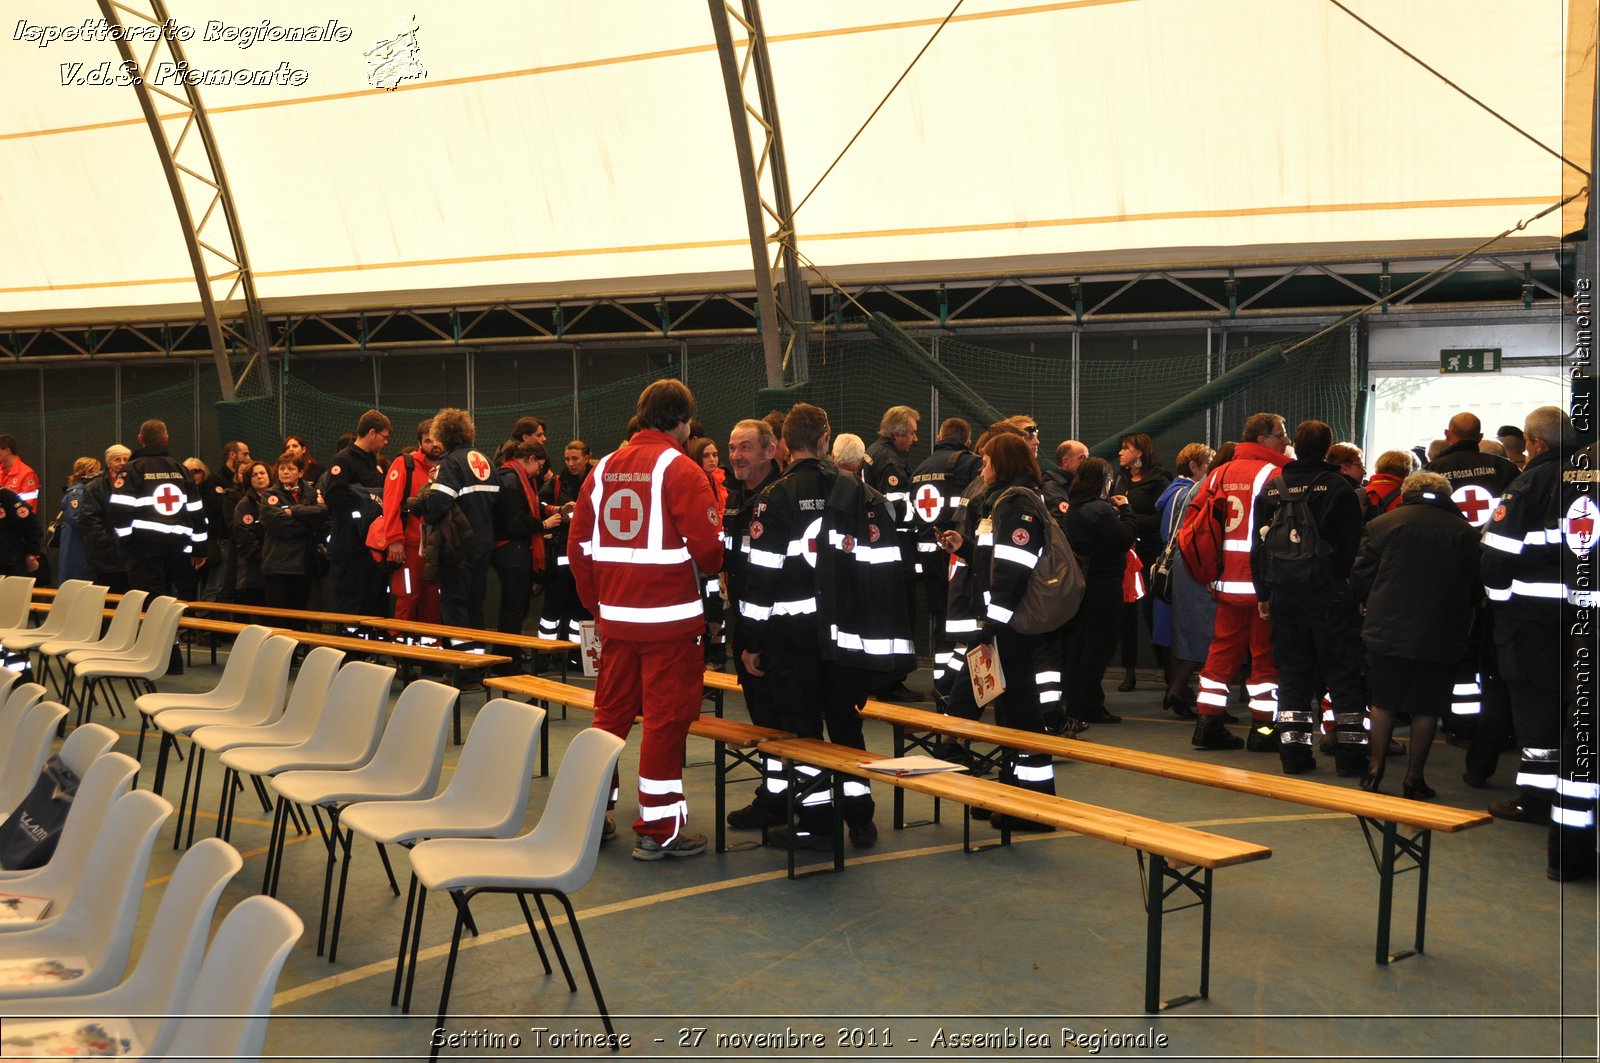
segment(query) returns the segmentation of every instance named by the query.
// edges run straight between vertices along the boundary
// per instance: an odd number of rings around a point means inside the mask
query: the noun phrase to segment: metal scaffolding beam
[[[180,78],[181,95],[151,85],[149,76],[158,63],[170,63],[180,71],[189,67],[163,0],[149,0],[143,5],[119,0],[97,0],[108,25],[121,28],[123,15],[162,28],[162,34],[141,62],[125,35],[115,35],[124,73],[137,97],[170,188],[197,284],[205,329],[224,400],[234,400],[239,385],[257,368],[263,388],[271,385],[264,359],[268,346],[266,321],[259,304],[239,220],[215,138],[197,87]],[[163,116],[157,110],[157,97],[178,111]],[[236,349],[243,367],[235,376],[233,360]],[[181,118],[175,137],[167,123]],[[199,193],[192,201],[184,177]]]

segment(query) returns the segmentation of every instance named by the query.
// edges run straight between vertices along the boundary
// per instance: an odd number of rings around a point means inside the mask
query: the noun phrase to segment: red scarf
[[[504,463],[502,467],[514,470],[536,522],[543,522],[543,506],[533,488],[528,475],[518,461],[511,460]],[[533,573],[539,573],[545,571],[546,564],[544,538],[541,529],[530,538],[530,549]]]

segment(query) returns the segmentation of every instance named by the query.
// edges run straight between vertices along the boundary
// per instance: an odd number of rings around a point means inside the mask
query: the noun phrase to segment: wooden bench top
[[[762,742],[759,747],[763,753],[949,800],[1042,823],[1166,857],[1171,861],[1214,868],[1269,858],[1272,851],[1267,847],[1060,797],[1030,791],[957,772],[947,772],[896,776],[861,767],[864,760],[878,759],[878,755],[817,740],[796,738]]]
[[[1420,829],[1456,832],[1493,822],[1489,814],[1342,787],[1300,778],[1263,773],[1169,755],[1127,749],[1045,734],[1037,734],[883,702],[868,701],[861,714],[866,717],[911,728],[1049,754],[1064,759],[1112,767],[1345,813],[1369,819],[1393,822]]]
[[[740,692],[742,689],[737,675],[733,673],[707,670],[704,674],[703,686],[708,689],[732,692]]]
[[[752,748],[764,742],[780,740],[793,737],[789,733],[740,721],[712,716],[703,716],[690,724],[690,733],[699,737],[721,742],[737,748]]]
[[[242,616],[284,620],[299,620],[317,623],[336,624],[349,624],[353,621],[349,615],[337,612],[290,609],[248,604],[202,601],[186,603],[190,612],[224,613]]]
[[[473,669],[511,663],[511,658],[499,655],[472,653],[435,647],[427,647],[395,642],[283,629],[274,629],[274,633],[288,636],[305,645],[314,646],[328,646],[359,654],[371,654],[424,663],[445,664],[453,667]]]
[[[545,652],[558,652],[576,650],[580,644],[571,641],[547,639],[521,633],[508,633],[416,621],[377,617],[361,617],[354,622],[360,626],[380,630],[503,646],[508,646]]]
[[[233,635],[238,635],[249,625],[242,623],[222,620],[183,616],[179,621],[180,628],[214,634]]]
[[[594,691],[584,688],[576,687],[551,679],[527,675],[492,677],[486,679],[484,685],[489,688],[555,702],[572,707],[594,711]]]

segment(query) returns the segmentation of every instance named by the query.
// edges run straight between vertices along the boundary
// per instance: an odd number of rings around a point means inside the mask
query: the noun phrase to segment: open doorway
[[[1554,371],[1542,368],[1534,371],[1475,375],[1444,375],[1422,371],[1375,377],[1366,450],[1369,467],[1376,455],[1386,450],[1422,447],[1443,436],[1446,423],[1455,414],[1467,410],[1480,416],[1486,438],[1493,438],[1501,424],[1521,427],[1527,414],[1541,405],[1567,406],[1566,379]]]

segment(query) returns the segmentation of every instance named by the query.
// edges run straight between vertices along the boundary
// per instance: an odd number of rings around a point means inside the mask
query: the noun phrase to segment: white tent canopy
[[[821,267],[860,276],[963,275],[1015,260],[1248,262],[1258,248],[1344,247],[1374,255],[1411,246],[1468,248],[1555,203],[1585,180],[1553,151],[1588,169],[1595,71],[1568,57],[1592,45],[1593,10],[1576,17],[1561,0],[1347,0],[1347,6],[1500,114],[1503,122],[1326,0],[1084,0],[1026,5],[968,0],[796,218],[798,247]],[[202,87],[262,301],[281,312],[379,293],[582,294],[630,283],[677,291],[751,273],[751,259],[726,101],[706,5],[685,0],[386,4],[169,0],[194,69],[257,71],[304,83]],[[0,68],[0,324],[46,323],[195,302],[195,281],[158,156],[131,87],[91,83],[121,60],[114,43],[42,38],[101,17],[96,3],[12,0]],[[769,2],[763,8],[794,199],[802,199],[947,14],[947,4],[910,0]],[[366,51],[413,27],[425,76],[388,91],[369,85]],[[265,14],[273,27],[339,27],[345,40],[207,40],[209,23],[259,30]],[[1582,214],[1548,214],[1520,236],[1547,247]]]

